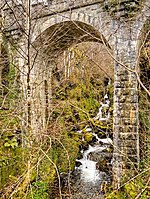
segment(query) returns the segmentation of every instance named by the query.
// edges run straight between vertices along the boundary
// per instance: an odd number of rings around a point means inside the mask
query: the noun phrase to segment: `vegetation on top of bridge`
[[[103,7],[105,11],[109,12],[110,15],[116,18],[120,19],[120,17],[124,17],[124,18],[128,19],[136,15],[139,11],[140,10],[141,10],[144,4],[143,5],[143,0],[108,0],[103,2]]]

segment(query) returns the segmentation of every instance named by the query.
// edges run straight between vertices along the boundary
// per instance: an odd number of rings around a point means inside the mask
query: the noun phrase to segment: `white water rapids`
[[[102,151],[102,150],[106,149],[106,147],[102,147],[98,146],[99,145],[93,147],[89,145],[89,149],[85,151],[82,159],[78,160],[77,161],[81,163],[80,167],[78,169],[82,170],[81,171],[81,179],[86,182],[95,182],[100,179],[99,174],[99,172],[96,168],[96,164],[97,162],[89,160],[88,157],[88,156],[90,153],[98,150]]]
[[[86,131],[90,133],[94,136],[96,137],[96,142],[94,145],[94,146],[89,145],[88,149],[84,151],[80,151],[83,153],[83,158],[81,159],[77,159],[76,161],[81,163],[82,164],[78,167],[75,168],[80,171],[81,175],[81,180],[86,183],[90,182],[95,183],[101,180],[101,177],[100,172],[96,167],[97,162],[95,161],[90,160],[90,154],[96,152],[101,152],[109,147],[107,146],[112,144],[112,140],[108,137],[101,139],[99,138],[97,134],[93,132],[92,128],[87,127],[85,130]],[[109,111],[107,110],[106,112],[106,109],[109,109],[110,103],[110,102],[107,95],[105,95],[104,98],[104,102],[100,102],[101,106],[98,113],[94,119],[95,120],[103,121],[107,121],[109,119],[110,115]],[[101,146],[100,143],[103,143],[104,146]],[[79,133],[82,133],[82,131],[79,131]],[[83,139],[84,141],[84,138]]]

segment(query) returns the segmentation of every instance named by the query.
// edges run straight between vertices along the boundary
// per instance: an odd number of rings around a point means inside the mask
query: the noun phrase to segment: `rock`
[[[82,163],[76,160],[76,167],[80,167],[78,166],[82,165]]]
[[[96,167],[98,170],[105,172],[111,172],[111,165],[112,153],[106,152],[92,152],[90,155],[90,160],[95,161],[97,162]]]
[[[91,142],[93,137],[92,133],[87,133],[89,132],[85,133],[84,138],[85,141],[89,143]]]

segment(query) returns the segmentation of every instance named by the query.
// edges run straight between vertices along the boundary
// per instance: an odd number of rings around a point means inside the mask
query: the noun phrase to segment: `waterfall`
[[[99,119],[99,121],[106,121],[110,118],[110,114],[109,110],[110,106],[110,99],[109,101],[107,93],[104,97],[104,102],[100,102],[101,106],[100,105],[99,111],[95,118],[94,117],[95,120]]]
[[[93,147],[90,145],[89,144],[89,149],[84,152],[83,157],[83,158],[79,160],[75,160],[77,161],[81,163],[81,164],[78,169],[81,170],[81,179],[86,182],[91,182],[95,183],[96,181],[100,179],[98,170],[96,168],[96,163],[98,162],[92,161],[88,158],[88,155],[92,152],[94,152],[98,150],[102,151],[103,150],[107,148],[105,147],[100,147],[97,145]]]
[[[94,145],[94,146],[89,145],[87,151],[86,149],[83,153],[83,158],[81,159],[77,159],[76,161],[81,163],[82,164],[78,167],[75,168],[81,171],[81,180],[83,180],[85,182],[90,182],[94,183],[101,179],[100,178],[99,171],[100,170],[96,169],[96,163],[98,162],[90,160],[90,154],[96,152],[101,152],[107,149],[108,148],[107,144],[112,145],[112,140],[108,137],[102,139],[98,137],[98,135],[94,132],[93,132],[92,128],[87,127],[85,130],[86,131],[91,133],[96,138],[96,142]],[[97,114],[94,118],[94,120],[105,121],[109,120],[110,116],[109,107],[110,109],[110,101],[107,94],[104,97],[104,101],[99,104],[101,105]],[[100,142],[104,144],[104,146],[102,146],[101,147]],[[79,132],[82,133],[82,131]],[[84,142],[84,139],[83,140]]]

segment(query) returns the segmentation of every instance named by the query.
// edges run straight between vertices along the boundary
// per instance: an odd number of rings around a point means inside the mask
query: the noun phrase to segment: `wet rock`
[[[111,167],[112,153],[106,152],[94,152],[90,154],[90,160],[97,162],[96,166],[96,170],[97,169],[104,172],[111,172]]]
[[[76,165],[75,163],[76,167],[80,167],[78,166],[82,165],[82,163],[78,161],[76,161]]]
[[[93,136],[92,141],[93,145],[94,144],[99,140],[94,136]]]
[[[61,183],[60,184],[62,188],[67,187],[68,183],[68,174],[64,173],[61,173],[60,176],[60,181]]]
[[[98,161],[102,159],[107,159],[107,161],[111,160],[112,158],[112,153],[106,152],[105,153],[105,149],[103,152],[97,152],[99,151],[95,152],[91,152],[90,156],[90,160],[98,162],[96,161]]]
[[[83,141],[82,145],[80,145],[81,150],[85,151],[85,149],[86,151],[89,147],[88,143],[84,142]]]
[[[106,133],[105,132],[101,132],[100,129],[98,132],[94,132],[98,135],[98,137],[102,139],[105,138],[106,138]]]
[[[82,159],[83,157],[83,153],[79,152],[77,156],[77,159]]]
[[[72,131],[79,131],[80,130],[80,126],[78,125],[74,125],[71,130]]]

